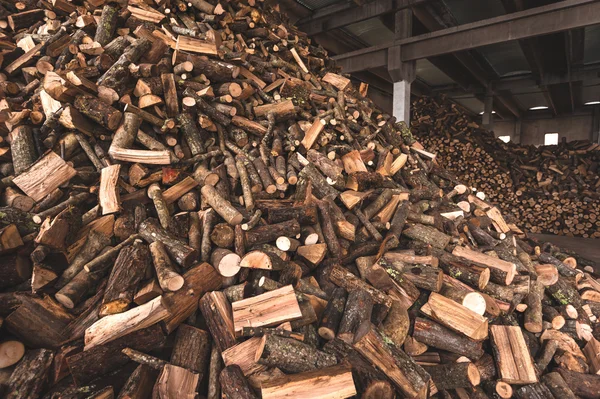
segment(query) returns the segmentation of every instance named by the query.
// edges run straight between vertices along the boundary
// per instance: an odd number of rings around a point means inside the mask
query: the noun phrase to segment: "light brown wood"
[[[163,199],[167,204],[171,204],[178,200],[182,196],[193,189],[200,184],[192,177],[188,176],[181,181],[165,190],[163,193]]]
[[[184,368],[170,364],[166,364],[163,368],[154,388],[154,398],[161,399],[179,398],[184,399],[194,399],[196,396],[196,390],[199,380],[199,374],[190,371]]]
[[[494,344],[494,353],[499,376],[506,383],[519,385],[536,383],[538,381],[532,359],[519,326],[506,326],[494,325],[490,327],[491,342]]]
[[[366,172],[368,171],[361,157],[360,153],[356,149],[342,156],[342,163],[343,161],[345,171],[349,174],[357,172]]]
[[[85,330],[85,350],[88,350],[96,346],[113,340],[135,331],[148,327],[161,321],[169,316],[169,312],[162,302],[162,295],[142,305],[122,313],[107,316],[99,320]]]
[[[302,146],[308,151],[314,144],[320,134],[323,130],[325,126],[325,120],[317,118],[306,132],[301,142]]]
[[[175,44],[171,46],[173,49],[178,50],[196,53],[215,55],[217,54],[217,48],[216,44],[186,36],[179,35],[177,39]]]
[[[25,346],[19,341],[10,340],[0,343],[0,370],[11,366],[19,362],[25,353]]]
[[[14,178],[13,182],[26,194],[37,202],[41,200],[53,191],[76,175],[76,171],[54,152],[50,152],[35,163],[29,168],[18,176]]]
[[[338,89],[339,90],[345,90],[350,84],[351,83],[349,79],[342,76],[334,73],[329,72],[321,79],[324,81],[332,85]]]
[[[258,364],[255,359],[257,351],[260,347],[261,341],[261,337],[253,337],[245,341],[229,348],[222,352],[223,361],[226,366],[237,365],[241,368],[244,375],[249,376],[266,370],[268,366]]]
[[[421,312],[443,325],[472,339],[480,341],[486,339],[488,335],[488,322],[486,318],[455,302],[441,295],[432,292],[427,303],[421,308]]]
[[[117,164],[118,165],[112,165],[105,167],[101,170],[101,174],[99,196],[99,203],[102,209],[102,214],[104,215],[114,213],[120,211],[120,202],[119,189],[117,185],[121,168],[121,165]]]
[[[351,397],[357,394],[356,388],[354,382],[351,369],[345,366],[337,366],[328,368],[269,379],[265,382],[261,384],[261,394],[263,399],[282,399],[286,398],[305,399],[342,399]]]
[[[290,284],[281,288],[253,297],[232,303],[234,328],[237,334],[245,327],[251,327],[272,326],[283,322],[297,319],[302,317],[302,313],[295,295],[294,290]]]
[[[452,254],[484,266],[500,270],[506,273],[506,279],[505,281],[506,285],[510,285],[516,274],[516,264],[502,260],[470,249],[465,247],[458,246],[453,250]]]
[[[587,359],[590,369],[590,373],[596,374],[600,374],[600,342],[596,338],[592,337],[588,342],[583,349],[583,351]]]
[[[171,153],[167,150],[146,150],[128,149],[111,146],[109,152],[113,159],[127,162],[144,164],[163,165],[167,165],[171,164]]]

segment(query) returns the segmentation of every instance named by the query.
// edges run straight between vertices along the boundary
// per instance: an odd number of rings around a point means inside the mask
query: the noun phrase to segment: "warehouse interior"
[[[297,26],[330,52],[343,68],[357,79],[370,84],[372,98],[389,113],[393,110],[394,82],[400,81],[402,73],[390,71],[390,53],[377,52],[365,53],[366,49],[397,41],[425,38],[427,34],[462,30],[466,38],[460,50],[449,52],[441,46],[430,56],[413,55],[415,75],[411,85],[411,95],[445,95],[478,118],[498,136],[516,143],[539,145],[554,143],[546,134],[558,133],[558,139],[599,141],[600,126],[600,19],[596,2],[575,0],[484,0],[480,1],[458,0],[402,1],[398,0],[354,1],[320,0],[285,0],[277,2]],[[455,37],[436,37],[455,43]],[[485,31],[489,27],[494,33],[487,37]],[[545,21],[554,21],[552,27]]]

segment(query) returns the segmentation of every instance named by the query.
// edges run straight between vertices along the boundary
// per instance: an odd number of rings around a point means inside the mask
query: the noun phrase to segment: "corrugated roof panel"
[[[448,76],[426,59],[422,59],[416,61],[416,75],[422,80],[430,86],[434,87],[439,86],[448,85],[454,83],[454,81],[448,77]]]
[[[520,103],[527,109],[538,106],[549,106],[542,92],[532,88],[529,92],[524,93],[515,95],[515,99]]]
[[[505,11],[500,1],[492,1],[456,0],[443,0],[446,4],[459,24],[465,24],[506,14]]]
[[[585,28],[584,57],[584,63],[600,62],[600,25],[595,25],[593,26],[589,26]]]
[[[394,35],[382,22],[380,18],[373,18],[347,26],[343,29],[352,34],[371,46],[389,42],[394,40]]]
[[[478,50],[489,62],[500,77],[506,76],[510,76],[527,72],[531,72],[531,69],[520,46],[516,40],[511,42],[506,42],[478,48]]]
[[[589,81],[584,82],[584,86],[582,89],[582,103],[594,101],[600,101],[600,78],[599,80]]]
[[[316,10],[337,3],[342,3],[347,2],[349,1],[331,0],[295,0],[299,3],[303,5],[311,10]]]
[[[462,97],[458,98],[451,98],[451,100],[457,103],[471,111],[475,113],[478,113],[482,111],[484,107],[484,105],[481,101],[474,97]]]

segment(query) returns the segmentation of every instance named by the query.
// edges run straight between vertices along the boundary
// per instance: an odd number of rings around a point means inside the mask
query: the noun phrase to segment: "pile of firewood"
[[[0,397],[11,399],[64,398],[349,398],[510,398],[599,398],[600,285],[592,263],[554,247],[531,241],[495,207],[434,162],[436,156],[422,147],[406,126],[378,110],[367,97],[367,84],[356,90],[320,49],[273,10],[254,0],[213,2],[205,0],[114,3],[44,1],[1,3],[7,23],[2,33],[1,127],[3,134],[0,226]]]
[[[461,178],[465,183],[486,193],[491,200],[499,205],[503,213],[518,220],[521,227],[530,232],[586,237],[600,238],[600,145],[585,141],[562,142],[557,146],[523,146],[512,143],[507,143],[495,138],[493,132],[482,129],[456,105],[442,98],[420,98],[414,102],[411,128],[423,145],[436,154],[438,163]]]

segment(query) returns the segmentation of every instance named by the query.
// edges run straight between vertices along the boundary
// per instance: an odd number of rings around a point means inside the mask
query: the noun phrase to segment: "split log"
[[[312,398],[317,397],[327,399],[352,397],[357,394],[351,370],[344,366],[336,366],[315,371],[311,371],[278,378],[271,379],[261,385],[261,394],[264,399],[275,399],[288,397],[301,398]]]

